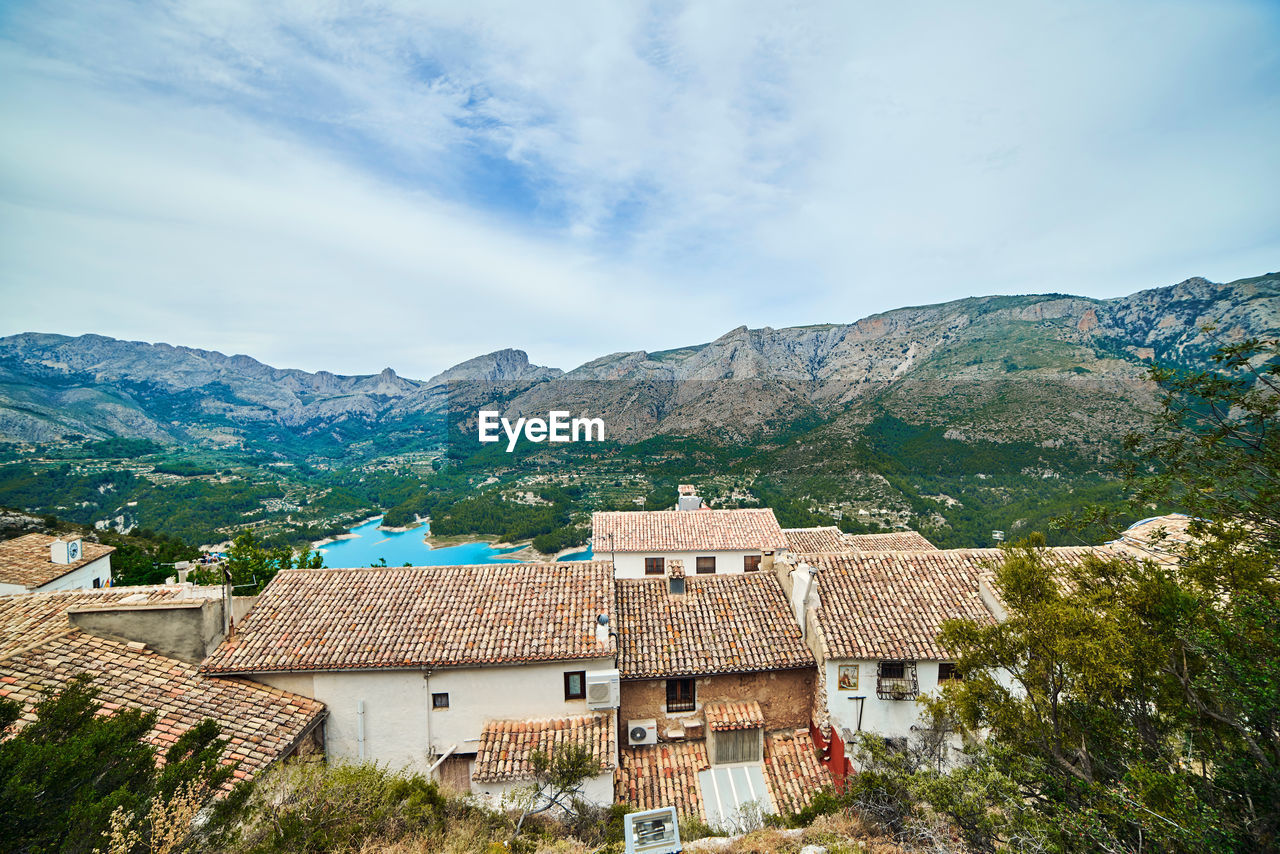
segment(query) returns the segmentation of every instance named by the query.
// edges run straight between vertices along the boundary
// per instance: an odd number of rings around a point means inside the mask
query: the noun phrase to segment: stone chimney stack
[[[685,573],[682,560],[678,559],[668,559],[667,562],[669,593],[672,595],[682,595],[685,591]]]

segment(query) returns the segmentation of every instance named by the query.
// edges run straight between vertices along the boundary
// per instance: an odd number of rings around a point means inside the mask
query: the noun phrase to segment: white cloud
[[[417,376],[498,346],[525,346],[537,360],[566,367],[602,352],[704,341],[734,326],[849,320],[886,308],[992,292],[1067,291],[1106,297],[1199,274],[1224,279],[1267,271],[1280,253],[1280,205],[1278,12],[1268,3],[1153,3],[878,6],[871,4],[436,4],[233,4],[222,1],[153,7],[107,3],[16,6],[0,24],[6,89],[1,95],[0,274],[9,329],[64,328],[245,350],[268,361],[356,372],[390,364]],[[51,297],[70,314],[62,327],[42,325]]]

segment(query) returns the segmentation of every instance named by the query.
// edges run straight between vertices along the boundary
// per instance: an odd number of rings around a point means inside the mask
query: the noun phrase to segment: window
[[[744,572],[752,572],[759,571],[761,562],[761,555],[748,555],[744,557]]]
[[[696,572],[699,574],[714,574],[716,570],[716,558],[713,556],[701,556],[696,558]]]
[[[566,700],[585,699],[585,671],[572,671],[564,673],[564,694]]]
[[[887,660],[879,662],[877,669],[877,682],[876,686],[877,696],[882,699],[899,700],[914,699],[918,693],[918,685],[916,673],[916,661]]]
[[[667,712],[673,712],[694,711],[696,707],[695,694],[695,680],[691,678],[685,679],[668,679],[666,683],[667,703]]]
[[[962,680],[963,677],[954,662],[940,662],[938,666],[938,679],[939,683],[950,680]]]
[[[714,732],[710,747],[713,755],[712,762],[716,764],[727,764],[762,761],[763,730],[758,728]]]
[[[660,557],[647,557],[644,559],[645,575],[662,575],[665,573],[664,558]]]
[[[450,705],[448,693],[432,693],[432,705],[433,709],[448,709]]]
[[[102,579],[94,577],[93,582],[93,588],[97,589],[102,587]]]

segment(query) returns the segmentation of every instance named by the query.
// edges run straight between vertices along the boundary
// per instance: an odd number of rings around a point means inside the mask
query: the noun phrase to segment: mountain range
[[[1082,444],[1113,436],[1139,425],[1156,404],[1156,391],[1146,377],[1151,361],[1200,366],[1221,342],[1276,334],[1280,327],[1280,273],[1220,284],[1197,278],[1107,301],[1067,295],[990,296],[891,311],[850,323],[774,329],[735,328],[709,343],[658,352],[639,351],[607,354],[569,371],[533,365],[521,350],[508,349],[473,358],[424,381],[401,377],[390,368],[377,375],[351,376],[273,368],[247,356],[86,335],[77,337],[31,332],[0,338],[0,439],[44,443],[67,436],[147,438],[163,444],[204,443],[215,446],[338,446],[398,431],[442,438],[446,423],[469,431],[479,406],[495,406],[514,416],[558,408],[605,418],[611,437],[628,443],[661,434],[713,436],[740,442],[810,418],[851,433],[881,414],[946,428],[949,438]]]

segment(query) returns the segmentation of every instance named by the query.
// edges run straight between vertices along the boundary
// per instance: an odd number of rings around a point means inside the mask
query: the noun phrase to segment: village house
[[[596,798],[607,795],[616,758],[615,711],[618,705],[613,577],[605,562],[538,564],[286,571],[278,574],[234,634],[201,666],[204,673],[241,676],[321,701],[329,708],[325,750],[333,758],[373,761],[439,775],[445,784],[497,798],[528,779],[527,752],[573,740],[597,752],[605,766],[586,791]]]
[[[111,586],[110,555],[116,550],[112,547],[70,536],[58,537],[36,533],[32,533],[0,542],[0,595],[19,593],[101,588]]]
[[[54,691],[82,672],[91,675],[104,709],[132,708],[157,712],[156,721],[145,739],[162,754],[188,730],[208,717],[216,721],[228,743],[222,762],[237,765],[226,788],[291,755],[319,750],[325,716],[324,705],[311,699],[250,681],[202,675],[193,662],[164,654],[138,639],[88,630],[76,617],[86,614],[105,623],[107,615],[116,615],[110,626],[117,631],[139,626],[153,632],[157,615],[195,613],[220,600],[221,590],[183,584],[24,594],[0,597],[0,697],[22,704],[22,720],[30,723],[45,691]]]
[[[787,541],[771,509],[710,510],[702,506],[700,502],[689,509],[669,511],[615,511],[594,513],[592,519],[592,546],[595,558],[611,560],[617,578],[666,577],[669,561],[680,561],[688,575],[742,574],[758,571],[764,555],[787,547]]]
[[[997,601],[991,586],[992,571],[1004,554],[999,548],[802,554],[774,565],[788,590],[797,616],[805,625],[805,636],[819,663],[819,695],[825,699],[826,721],[848,747],[860,732],[874,733],[901,744],[925,726],[917,698],[940,691],[949,681],[963,679],[951,652],[938,645],[937,636],[946,619],[966,619],[992,625],[1003,613],[991,605]],[[1096,548],[1055,548],[1046,550],[1057,563],[1080,562]]]
[[[617,789],[617,800],[644,809],[667,805],[720,827],[736,827],[749,803],[764,813],[799,809],[830,777],[818,762],[809,729],[814,703],[815,661],[791,615],[783,588],[770,572],[685,578],[681,559],[669,559],[665,578],[618,578],[618,667],[622,679],[619,718],[623,739]]]

